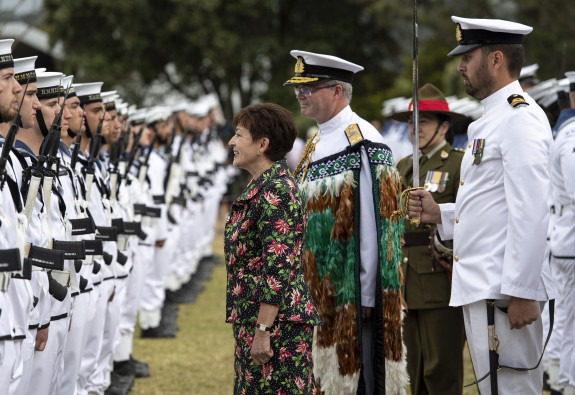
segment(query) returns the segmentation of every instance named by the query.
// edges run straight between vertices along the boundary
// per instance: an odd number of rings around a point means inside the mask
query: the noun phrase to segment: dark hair
[[[277,161],[283,158],[293,148],[293,144],[297,136],[297,129],[290,112],[282,106],[271,103],[257,103],[244,108],[235,115],[233,121],[234,128],[241,126],[247,129],[254,141],[264,138],[269,138],[269,148],[263,153],[267,158],[273,161]]]
[[[502,52],[507,61],[508,66],[508,70],[510,77],[518,79],[524,62],[525,56],[524,48],[522,44],[494,44],[492,45],[487,45],[482,47],[483,52],[484,56],[491,52],[498,51]]]
[[[444,122],[448,122],[448,129],[445,134],[444,139],[451,145],[453,144],[454,138],[454,132],[452,128],[451,116],[444,114],[437,114],[436,112],[436,114],[438,118],[438,125],[442,125]]]

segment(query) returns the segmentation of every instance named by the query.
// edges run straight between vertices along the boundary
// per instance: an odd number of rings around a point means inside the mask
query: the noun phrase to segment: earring
[[[260,156],[262,155],[261,151],[258,150],[257,155]]]

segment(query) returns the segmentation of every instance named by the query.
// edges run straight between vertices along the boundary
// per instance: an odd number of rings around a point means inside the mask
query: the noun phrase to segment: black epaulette
[[[521,105],[529,105],[522,96],[517,94],[512,94],[514,95],[509,96],[507,100],[512,107],[515,108]]]

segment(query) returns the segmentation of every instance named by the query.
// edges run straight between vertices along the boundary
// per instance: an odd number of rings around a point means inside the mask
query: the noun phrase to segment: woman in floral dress
[[[225,248],[227,272],[226,323],[232,323],[235,345],[234,394],[313,394],[314,383],[312,361],[313,326],[319,325],[320,321],[302,272],[301,259],[306,222],[306,211],[284,157],[291,149],[298,133],[290,113],[278,104],[260,103],[245,108],[235,115],[233,122],[235,134],[228,144],[233,151],[233,165],[248,171],[253,178],[233,205],[225,226]]]

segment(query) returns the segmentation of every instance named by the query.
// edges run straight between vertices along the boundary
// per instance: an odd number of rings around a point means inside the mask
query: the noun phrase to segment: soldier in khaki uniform
[[[402,250],[402,269],[406,280],[402,291],[408,307],[404,329],[405,342],[407,349],[408,372],[410,376],[412,394],[461,394],[463,386],[463,350],[465,339],[463,316],[460,308],[449,307],[451,284],[451,250],[435,236],[435,224],[422,224],[416,227],[405,221],[404,243]],[[446,137],[452,121],[463,119],[462,115],[451,112],[443,94],[431,84],[427,84],[419,89],[419,109],[420,185],[431,192],[436,202],[446,203],[455,201],[459,183],[461,162],[464,152],[452,148]],[[413,157],[409,156],[400,160],[397,165],[403,188],[413,186]],[[392,118],[409,123],[410,136],[413,141],[412,104],[408,111],[394,114]]]

